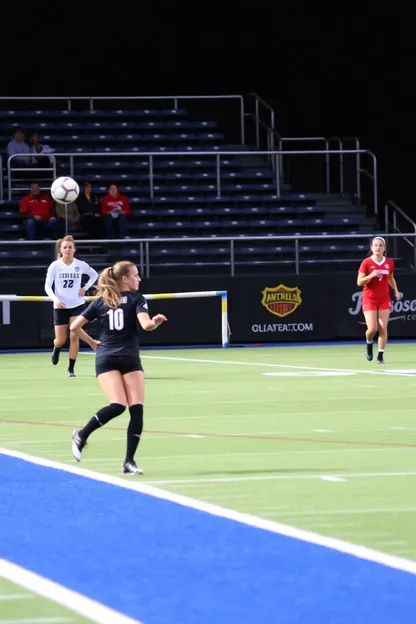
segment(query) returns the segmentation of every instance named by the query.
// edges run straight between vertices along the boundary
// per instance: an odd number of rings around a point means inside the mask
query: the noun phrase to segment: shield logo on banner
[[[266,287],[262,292],[262,305],[271,313],[279,317],[284,317],[294,312],[300,305],[302,303],[301,292],[298,287],[291,288],[284,285],[283,283],[278,286],[273,288]]]

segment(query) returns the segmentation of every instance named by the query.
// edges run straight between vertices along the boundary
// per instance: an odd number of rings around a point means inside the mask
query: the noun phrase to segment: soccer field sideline
[[[389,551],[402,552],[404,556],[392,555],[414,564],[406,555],[409,550],[408,531],[393,531],[379,525],[387,517],[393,530],[408,515],[405,525],[410,528],[416,505],[415,496],[402,496],[399,491],[415,492],[409,480],[414,478],[411,456],[416,447],[415,428],[412,423],[413,370],[408,346],[394,345],[391,349],[391,363],[386,371],[369,370],[357,365],[357,349],[340,364],[336,351],[319,348],[239,350],[230,359],[230,351],[195,352],[155,354],[142,353],[148,381],[142,460],[148,465],[140,487],[169,487],[169,495],[195,497],[199,502],[234,508],[238,514],[248,495],[258,499],[261,521],[285,519],[295,524],[294,530],[315,532],[321,538],[336,534],[343,525],[339,541],[362,544],[356,537],[360,525],[373,526],[373,540]],[[89,400],[79,404],[83,415],[100,402],[99,390],[92,392],[91,357],[79,357],[79,378],[69,381],[62,378],[62,371],[53,370],[54,383],[59,389],[51,399],[64,403],[51,405],[50,416],[40,426],[43,381],[34,368],[36,384],[31,394],[32,416],[28,420],[10,418],[8,414],[23,412],[26,398],[14,393],[12,380],[3,382],[9,391],[0,412],[0,436],[4,430],[6,446],[16,452],[44,458],[61,463],[68,448],[68,435],[56,436],[57,431],[73,426],[68,418],[72,383],[77,390],[73,397],[84,396],[88,388]],[[106,476],[119,473],[119,461],[114,453],[109,453],[110,438],[118,449],[124,442],[122,421],[118,427],[109,427],[95,443],[84,463],[88,469]],[[315,483],[331,489],[312,510],[306,505],[311,493],[300,485],[304,482],[306,486]],[[354,483],[361,483],[357,492],[371,491],[370,482],[380,482],[376,497],[365,505],[359,499],[354,503]],[[8,356],[5,370],[9,375],[26,369],[31,357],[15,367],[23,356]],[[370,394],[376,391],[383,399],[379,409],[374,409]],[[296,501],[284,483],[295,484],[300,497]],[[274,489],[262,502],[263,482]],[[279,505],[273,504],[275,484],[280,486]],[[373,375],[370,384],[357,384],[356,378],[368,379],[368,372]],[[400,375],[406,385],[397,392],[396,381]],[[267,474],[267,470],[278,471],[279,464],[288,474]],[[382,491],[395,493],[387,505]],[[234,467],[244,467],[244,473],[233,475]],[[290,374],[273,376],[262,374],[269,371]],[[220,474],[204,475],[204,471],[216,471],[221,466]],[[16,427],[25,431],[25,437],[16,434]],[[259,484],[256,495],[249,483]],[[34,360],[45,359],[45,354],[37,354]],[[279,391],[278,399],[273,397],[274,386]],[[388,484],[403,481],[403,485],[396,487]],[[306,410],[298,410],[304,402],[308,403]],[[344,400],[347,404],[337,409],[336,405]],[[396,402],[395,415],[390,409]],[[362,532],[365,541],[370,533]],[[349,470],[338,470],[342,464]],[[363,470],[352,469],[362,464]]]

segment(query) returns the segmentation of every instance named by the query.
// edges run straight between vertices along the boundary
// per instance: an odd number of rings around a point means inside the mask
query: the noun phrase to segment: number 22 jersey
[[[98,273],[84,261],[74,258],[70,265],[65,264],[61,258],[51,263],[48,269],[45,282],[45,290],[47,294],[54,302],[54,308],[56,308],[56,301],[59,300],[69,309],[75,308],[85,303],[85,297],[78,294],[82,286],[82,275],[87,274],[90,278],[84,287],[87,290],[97,281]]]
[[[107,305],[101,297],[92,302],[85,311],[82,312],[82,316],[90,322],[97,319],[100,325],[100,343],[96,353],[96,357],[111,355],[124,356],[132,355],[137,356],[139,349],[139,323],[137,318],[137,314],[142,313],[148,313],[148,306],[146,300],[142,294],[136,291],[128,291],[122,293],[120,304],[117,308],[113,308]]]

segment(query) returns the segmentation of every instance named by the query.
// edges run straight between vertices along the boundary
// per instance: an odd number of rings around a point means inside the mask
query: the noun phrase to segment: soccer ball
[[[76,200],[79,194],[79,187],[76,181],[69,177],[60,177],[55,179],[51,187],[51,194],[54,200],[58,203],[66,205]]]

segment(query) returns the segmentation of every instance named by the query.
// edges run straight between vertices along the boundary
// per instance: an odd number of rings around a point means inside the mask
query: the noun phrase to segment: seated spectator
[[[58,238],[62,237],[62,219],[56,219],[56,215],[51,197],[41,192],[38,182],[33,182],[30,186],[30,193],[21,199],[20,212],[27,218],[26,222],[27,236],[29,240],[35,240],[41,237]]]
[[[128,225],[128,218],[131,214],[130,206],[126,196],[120,194],[117,184],[113,183],[108,186],[109,194],[104,197],[101,202],[101,213],[104,219],[105,234],[107,239],[116,238],[125,238]]]
[[[76,230],[78,225],[80,221],[80,216],[78,208],[76,202],[72,202],[66,205],[55,202],[55,211],[56,217],[59,222],[57,225],[58,229],[67,234]],[[67,229],[66,226],[66,218],[65,213],[67,213]]]
[[[25,134],[24,129],[20,126],[15,126],[13,132],[13,139],[8,143],[7,150],[7,154],[9,158],[17,154],[21,154],[25,156],[24,158],[13,158],[11,162],[11,167],[15,168],[31,166],[32,164],[31,158],[29,157],[30,153],[30,149],[29,145],[25,141]]]
[[[77,204],[80,216],[81,225],[90,239],[95,239],[102,237],[102,224],[99,203],[97,196],[92,191],[92,186],[90,182],[86,181],[83,185],[77,200]]]
[[[43,168],[52,167],[53,162],[49,156],[43,155],[54,152],[55,150],[46,145],[39,144],[39,131],[31,131],[27,133],[27,142],[31,154],[39,154],[40,156],[31,159],[32,161],[32,165],[38,167]]]

